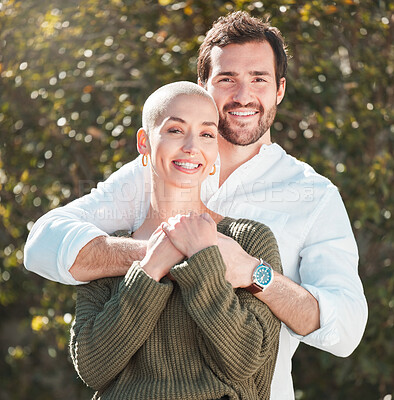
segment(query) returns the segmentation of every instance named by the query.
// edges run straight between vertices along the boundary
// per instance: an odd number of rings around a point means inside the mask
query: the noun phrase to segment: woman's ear
[[[149,154],[150,150],[149,146],[149,142],[148,137],[146,131],[142,128],[140,128],[137,133],[137,148],[139,153],[142,154]]]

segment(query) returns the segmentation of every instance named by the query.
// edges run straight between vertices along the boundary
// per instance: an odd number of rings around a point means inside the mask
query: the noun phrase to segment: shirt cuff
[[[73,264],[81,249],[98,236],[109,236],[108,234],[101,230],[90,224],[83,224],[78,232],[72,231],[72,233],[65,236],[62,246],[61,246],[58,254],[57,263],[58,273],[61,279],[61,283],[73,285],[89,283],[76,280],[69,271]]]
[[[295,333],[289,328],[287,328],[292,336],[304,343],[322,349],[336,345],[340,340],[340,336],[336,326],[337,322],[337,313],[329,294],[322,290],[310,285],[301,285],[315,297],[319,304],[320,322],[320,328],[305,336],[302,336]]]

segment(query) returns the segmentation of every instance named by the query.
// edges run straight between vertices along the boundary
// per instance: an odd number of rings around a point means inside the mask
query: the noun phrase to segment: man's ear
[[[279,105],[283,99],[285,94],[286,84],[286,80],[285,78],[281,78],[280,80],[279,87],[277,91],[277,105]]]
[[[142,154],[149,154],[150,150],[149,146],[149,142],[148,137],[146,131],[142,128],[140,128],[137,133],[137,148],[139,153]]]
[[[201,87],[207,90],[207,85],[202,82],[200,78],[198,78],[197,84]]]

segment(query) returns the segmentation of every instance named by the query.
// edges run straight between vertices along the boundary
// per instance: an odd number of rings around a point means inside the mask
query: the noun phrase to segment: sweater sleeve
[[[200,329],[205,349],[201,350],[213,368],[217,367],[227,378],[233,381],[239,381],[249,378],[258,372],[261,367],[267,363],[271,364],[270,374],[267,378],[269,382],[272,376],[278,348],[280,323],[265,304],[243,289],[238,289],[236,294],[231,285],[225,278],[225,265],[219,250],[217,246],[212,246],[197,253],[183,263],[173,268],[171,272],[181,289],[184,305]],[[263,246],[268,254],[277,252],[276,242],[272,234],[269,238],[264,241]],[[247,241],[251,234],[259,236],[259,231],[254,230],[245,232],[240,236]],[[256,245],[252,255],[262,257],[261,246]],[[279,263],[276,267],[280,268],[280,260],[278,253],[273,259],[277,259]]]
[[[139,262],[134,262],[124,278],[107,278],[94,281],[87,285],[78,286],[77,291],[76,316],[71,331],[70,351],[75,368],[79,375],[86,384],[96,390],[103,390],[126,366],[130,359],[143,344],[153,330],[170,296],[173,286],[172,282],[167,278],[158,283],[149,277],[139,266]]]

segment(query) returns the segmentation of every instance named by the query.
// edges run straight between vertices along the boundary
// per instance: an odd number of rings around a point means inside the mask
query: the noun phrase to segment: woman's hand
[[[195,213],[191,213],[187,215],[178,215],[174,218],[170,218],[167,223],[162,223],[161,226],[163,230],[172,243],[178,250],[180,252],[189,258],[194,254],[205,248],[215,245],[217,245],[217,229],[216,224],[209,214],[206,213],[199,215]]]
[[[155,280],[159,282],[161,278],[168,274],[171,268],[176,264],[182,261],[185,257],[171,242],[162,229],[160,225],[151,236],[148,242],[146,254],[140,265],[148,275],[152,277]]]

